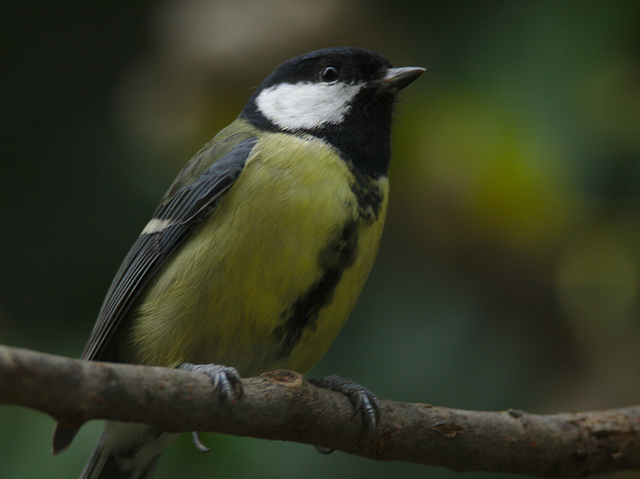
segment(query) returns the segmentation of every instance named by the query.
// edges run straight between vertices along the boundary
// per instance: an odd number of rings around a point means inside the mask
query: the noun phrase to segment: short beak
[[[392,93],[396,93],[405,88],[426,71],[421,67],[403,67],[401,68],[389,68],[384,78],[378,81],[379,88],[379,92],[387,91]]]

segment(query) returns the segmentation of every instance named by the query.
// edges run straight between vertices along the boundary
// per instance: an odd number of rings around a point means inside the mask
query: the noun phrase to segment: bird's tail
[[[177,434],[164,433],[158,430],[141,424],[116,422],[110,421],[106,424],[97,446],[86,465],[79,479],[148,479],[156,465],[163,450],[175,440]]]

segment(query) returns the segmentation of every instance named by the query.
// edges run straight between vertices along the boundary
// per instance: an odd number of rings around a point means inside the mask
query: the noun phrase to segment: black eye
[[[339,70],[334,66],[327,66],[320,72],[320,79],[322,82],[331,83],[336,81],[339,77]]]

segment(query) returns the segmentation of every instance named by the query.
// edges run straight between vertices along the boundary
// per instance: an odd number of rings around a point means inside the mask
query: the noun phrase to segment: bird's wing
[[[91,360],[116,360],[115,356],[114,339],[125,317],[138,297],[158,270],[172,255],[187,237],[190,231],[212,212],[220,199],[239,176],[257,140],[255,137],[244,138],[218,160],[206,169],[202,165],[211,163],[212,159],[205,156],[215,154],[216,149],[205,147],[194,157],[175,182],[124,260],[113,281],[104,301],[96,323],[82,354],[82,359]],[[194,170],[204,170],[192,180],[187,175],[194,175]]]

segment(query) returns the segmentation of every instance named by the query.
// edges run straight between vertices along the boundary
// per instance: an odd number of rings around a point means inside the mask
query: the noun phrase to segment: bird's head
[[[416,67],[394,68],[386,58],[374,52],[361,48],[342,47],[323,49],[296,57],[281,64],[263,81],[250,98],[241,115],[255,126],[266,131],[310,134],[322,138],[337,148],[350,160],[357,164],[361,161],[375,164],[380,156],[385,170],[390,156],[389,141],[393,105],[396,94],[424,72],[423,68]]]

